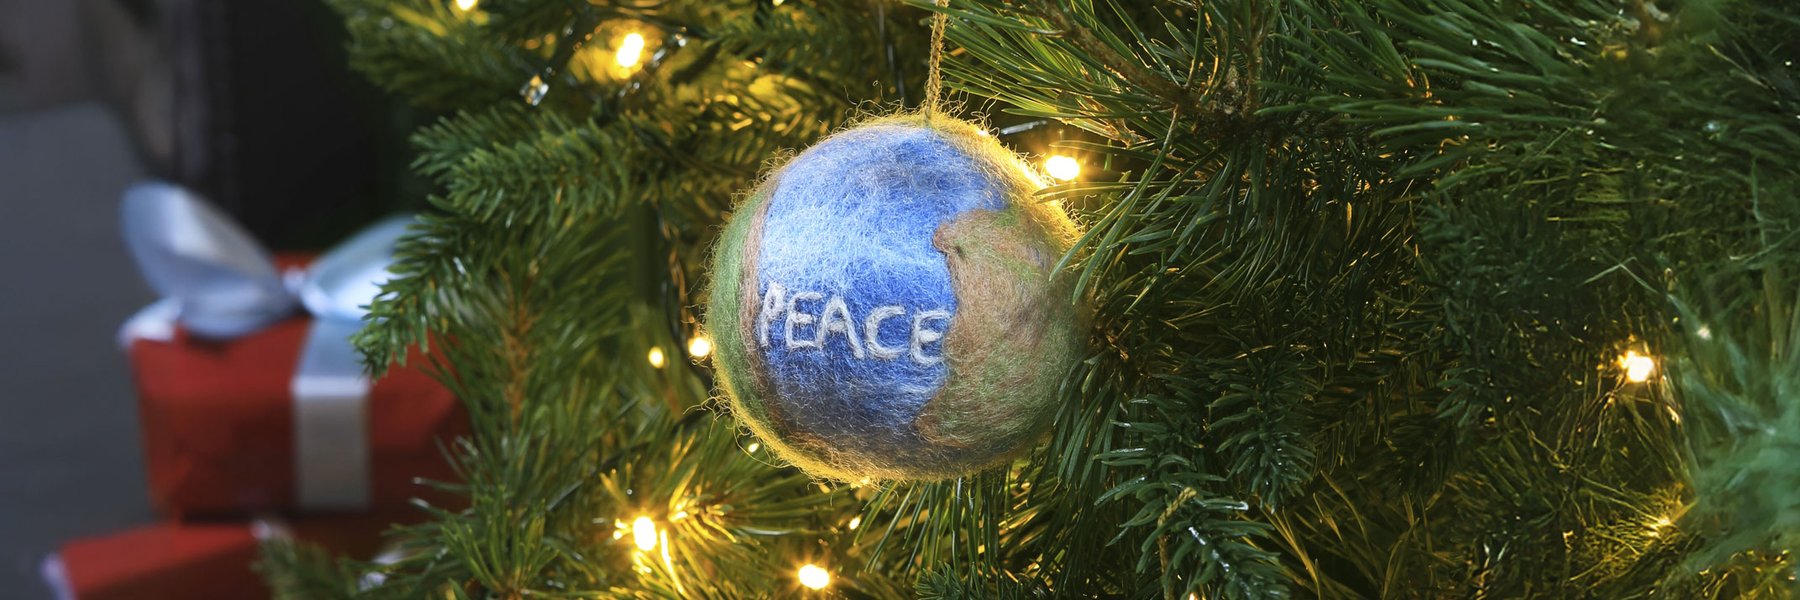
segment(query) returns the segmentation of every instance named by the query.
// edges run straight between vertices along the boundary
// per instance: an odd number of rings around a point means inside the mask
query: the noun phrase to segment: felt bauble
[[[1074,299],[1070,278],[1056,273],[1056,264],[1076,236],[1076,227],[1059,206],[1032,198],[1044,184],[1025,163],[975,126],[949,117],[909,115],[873,120],[835,134],[776,168],[736,210],[715,248],[707,328],[716,341],[718,377],[737,417],[780,455],[813,475],[842,480],[951,478],[1006,461],[1028,449],[1049,427],[1062,379],[1081,351],[1083,310]]]

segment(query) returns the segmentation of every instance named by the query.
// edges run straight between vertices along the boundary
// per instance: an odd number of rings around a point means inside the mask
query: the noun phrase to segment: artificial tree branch
[[[1247,119],[1251,111],[1240,105],[1238,87],[1235,75],[1226,81],[1218,98],[1210,101],[1200,98],[1191,87],[1180,85],[1145,68],[1136,57],[1123,55],[1102,41],[1088,28],[1079,23],[1067,3],[1043,2],[1035,12],[1050,23],[1057,31],[1057,35],[1093,57],[1115,76],[1127,85],[1143,89],[1177,104],[1196,108],[1195,119],[1202,124],[1219,124]]]

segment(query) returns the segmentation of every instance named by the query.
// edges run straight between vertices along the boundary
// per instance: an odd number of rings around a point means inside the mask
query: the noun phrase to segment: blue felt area
[[[945,258],[931,243],[939,225],[970,209],[1002,210],[1005,200],[1000,185],[971,158],[934,131],[915,127],[876,124],[840,133],[795,157],[779,174],[769,198],[757,256],[758,296],[765,299],[776,284],[788,299],[801,292],[818,292],[823,298],[799,302],[795,309],[814,317],[815,323],[797,328],[795,337],[802,343],[815,340],[830,297],[842,297],[849,314],[849,325],[861,342],[868,314],[881,306],[901,306],[904,314],[878,322],[880,346],[900,349],[898,358],[880,359],[864,344],[864,358],[855,358],[846,335],[832,332],[821,348],[787,348],[787,303],[771,314],[767,347],[760,347],[760,327],[750,343],[761,348],[774,393],[766,400],[812,435],[834,446],[905,451],[923,446],[911,427],[921,408],[937,393],[947,373],[945,363],[923,364],[912,357],[913,318],[922,311],[947,310],[951,317],[927,322],[925,328],[944,333],[954,319],[956,302]],[[942,356],[942,340],[923,346],[927,358]]]

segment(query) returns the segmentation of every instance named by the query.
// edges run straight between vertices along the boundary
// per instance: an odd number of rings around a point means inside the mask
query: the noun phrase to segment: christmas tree
[[[329,0],[349,24],[353,64],[384,88],[443,117],[415,134],[416,170],[438,186],[358,340],[376,372],[419,343],[470,411],[474,434],[447,449],[464,480],[432,483],[467,499],[467,507],[424,506],[432,520],[393,531],[394,560],[360,564],[290,543],[269,546],[263,569],[284,597],[871,597],[1414,598],[1418,597],[1779,598],[1793,594],[1800,512],[1800,281],[1786,278],[1800,263],[1800,6],[1787,0],[1093,0],[811,1]],[[720,406],[705,320],[708,250],[769,159],[806,147],[855,119],[937,102],[925,83],[938,64],[958,118],[985,118],[990,135],[1045,164],[1057,181],[1034,196],[1069,211],[1083,231],[1058,264],[1092,306],[1080,357],[1060,378],[1050,434],[1009,465],[940,481],[821,480],[786,464]],[[944,18],[941,62],[933,56],[932,22]]]

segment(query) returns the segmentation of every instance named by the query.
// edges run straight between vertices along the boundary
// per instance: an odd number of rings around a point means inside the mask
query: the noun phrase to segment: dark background
[[[117,203],[124,186],[151,176],[188,185],[235,216],[273,249],[316,249],[423,196],[415,181],[404,178],[404,135],[417,119],[390,103],[345,66],[338,20],[317,0],[0,0],[0,395],[0,591],[4,597],[50,597],[37,575],[39,562],[64,539],[106,533],[151,522],[139,445],[136,403],[124,358],[113,337],[124,318],[153,299],[120,240]]]

